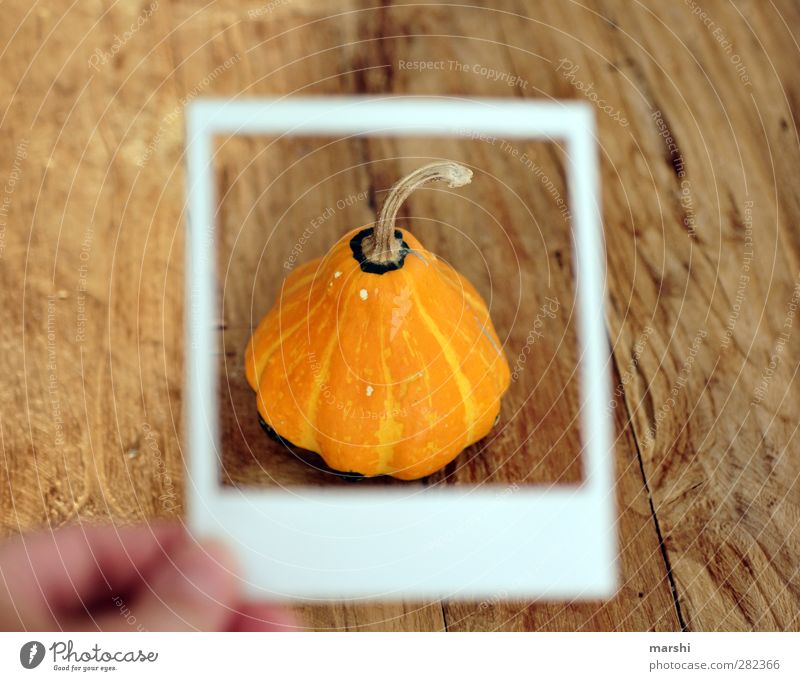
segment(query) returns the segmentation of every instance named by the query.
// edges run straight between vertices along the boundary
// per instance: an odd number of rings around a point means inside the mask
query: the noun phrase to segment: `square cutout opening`
[[[221,306],[219,334],[219,393],[222,482],[233,485],[250,485],[373,486],[507,485],[580,483],[582,475],[579,419],[580,401],[577,346],[577,317],[573,249],[563,143],[557,141],[503,139],[496,137],[269,137],[236,135],[215,137],[214,170],[217,197],[217,288]],[[276,302],[286,276],[303,263],[322,257],[348,230],[372,227],[392,184],[410,171],[440,159],[455,160],[474,171],[471,184],[453,191],[440,182],[421,187],[405,203],[396,225],[414,234],[424,246],[465,276],[483,297],[511,369],[511,382],[494,429],[441,470],[415,482],[385,476],[359,479],[332,471],[317,454],[289,445],[265,434],[256,413],[256,397],[244,375],[244,351],[251,333]],[[342,403],[343,418],[375,420],[376,411]],[[387,323],[402,329],[404,301],[399,298]]]

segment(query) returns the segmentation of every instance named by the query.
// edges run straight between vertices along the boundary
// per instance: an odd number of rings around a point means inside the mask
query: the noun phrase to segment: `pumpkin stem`
[[[365,237],[363,244],[363,252],[367,259],[375,263],[398,262],[401,242],[395,236],[395,221],[399,208],[416,189],[425,183],[438,180],[446,181],[451,188],[461,187],[471,182],[473,172],[464,166],[451,161],[444,161],[430,164],[417,169],[395,184],[382,207],[377,223],[372,235]]]

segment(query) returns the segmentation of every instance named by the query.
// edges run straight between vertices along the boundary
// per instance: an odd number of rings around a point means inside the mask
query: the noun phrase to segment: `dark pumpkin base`
[[[339,471],[328,466],[319,454],[309,451],[309,453],[314,455],[320,462],[319,467],[341,479],[351,482],[358,482],[364,480],[367,476],[354,472],[345,472]],[[257,417],[260,425],[268,437],[286,447],[303,451],[308,451],[293,444],[293,443],[279,435],[270,425],[266,423],[260,413],[257,411]],[[500,420],[500,412],[498,412],[492,428],[496,427]],[[423,480],[431,476],[426,476]]]
[[[273,428],[266,423],[260,413],[257,412],[258,420],[261,427],[267,435],[269,437],[275,441],[288,447],[297,448],[293,443],[279,435]]]
[[[258,421],[261,427],[269,438],[287,447],[294,449],[302,449],[280,435],[268,424],[264,420],[260,413],[257,412]],[[326,465],[320,456],[315,453],[311,452],[320,459],[322,466],[328,471],[340,478],[352,482],[358,482],[366,478],[357,472],[351,472],[347,473],[333,469]]]

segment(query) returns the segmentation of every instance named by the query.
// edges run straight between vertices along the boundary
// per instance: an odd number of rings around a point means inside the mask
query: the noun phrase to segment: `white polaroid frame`
[[[238,555],[246,591],[268,599],[530,598],[560,600],[608,598],[617,587],[617,551],[609,367],[610,354],[604,323],[604,246],[600,215],[598,162],[593,109],[585,102],[402,96],[352,97],[197,99],[187,107],[188,207],[186,311],[186,442],[188,446],[186,489],[189,527],[196,536],[214,536],[227,542]],[[289,488],[241,489],[220,484],[217,340],[218,305],[215,280],[215,183],[213,177],[213,135],[495,136],[504,138],[558,140],[566,143],[568,190],[576,247],[583,481],[578,484],[460,487],[424,490],[399,487],[360,489]]]

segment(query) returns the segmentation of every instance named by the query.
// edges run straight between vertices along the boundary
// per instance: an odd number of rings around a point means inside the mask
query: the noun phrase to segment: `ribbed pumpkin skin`
[[[260,323],[247,346],[245,361],[247,379],[257,394],[258,412],[280,436],[297,446],[318,453],[332,469],[372,476],[386,474],[405,480],[421,478],[441,469],[466,447],[484,437],[491,429],[500,409],[500,399],[509,386],[510,371],[484,301],[470,283],[447,264],[425,250],[417,240],[403,229],[403,238],[411,250],[400,269],[380,274],[363,272],[348,243],[359,230],[345,235],[324,258],[308,262],[291,273],[284,282],[276,304]]]

